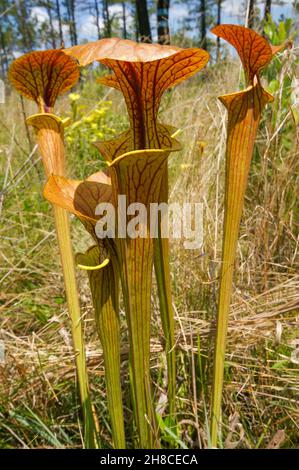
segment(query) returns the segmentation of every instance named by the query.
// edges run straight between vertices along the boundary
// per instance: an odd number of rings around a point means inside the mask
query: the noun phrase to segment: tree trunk
[[[138,42],[139,42],[139,34],[138,19],[136,6],[136,2],[134,2],[132,3],[133,11],[134,24],[135,34],[135,41]]]
[[[69,31],[71,45],[73,46],[74,44],[73,32],[71,19],[70,2],[71,1],[67,0],[65,4],[66,10],[66,15]]]
[[[28,22],[28,18],[30,17],[27,6],[26,0],[20,0],[16,4],[16,8],[19,31],[22,37],[23,46],[25,51],[31,51],[34,47],[34,43],[33,32]]]
[[[220,25],[221,23],[221,8],[222,0],[217,0],[217,25]],[[221,37],[217,36],[216,49],[216,61],[218,62],[220,59],[220,38]]]
[[[169,7],[170,1],[168,0],[158,0],[157,5],[157,14],[158,36],[158,43],[163,45],[164,44],[170,44],[169,20]]]
[[[206,1],[204,0],[200,0],[200,45],[202,49],[207,50],[206,30]]]
[[[99,9],[98,0],[94,0],[95,15],[96,19],[96,23],[98,39],[102,38],[101,37],[100,24],[100,13]]]
[[[126,19],[126,6],[125,1],[122,1],[122,14],[123,30],[123,38],[126,39],[127,37]]]
[[[73,35],[73,40],[75,46],[78,42],[77,33],[76,21],[75,16],[75,0],[70,0],[70,6],[71,20]]]
[[[6,74],[8,69],[8,57],[6,40],[5,35],[1,27],[1,23],[0,26],[0,45],[2,50],[1,59],[1,69],[3,78]]]
[[[248,28],[253,29],[254,25],[255,7],[255,0],[249,0],[248,7],[248,13],[247,24]]]
[[[77,32],[76,28],[75,11],[75,0],[67,0],[66,3],[67,21],[68,19],[70,38],[71,44],[72,46],[77,44]]]
[[[268,17],[271,13],[271,11],[272,1],[270,0],[266,0],[265,4],[264,17],[264,22],[266,22],[268,18]]]
[[[60,46],[63,47],[64,47],[64,42],[62,26],[62,22],[60,8],[59,0],[56,0],[56,12],[58,21],[59,31]]]
[[[111,24],[109,10],[108,2],[107,0],[103,0],[103,17],[105,28],[105,36],[107,37],[111,37]]]
[[[53,24],[52,7],[51,3],[48,1],[46,4],[46,8],[49,19],[50,32],[51,38],[51,44],[53,49],[56,49],[56,43],[55,32]]]
[[[135,5],[136,3],[136,9],[137,13],[138,23],[139,34],[141,42],[150,43],[152,42],[152,39],[150,27],[148,11],[147,6],[147,1],[145,0],[136,0]]]

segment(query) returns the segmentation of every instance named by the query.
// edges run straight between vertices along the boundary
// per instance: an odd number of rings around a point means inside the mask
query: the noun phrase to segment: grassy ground
[[[238,248],[238,257],[230,319],[226,364],[223,415],[224,426],[223,447],[230,448],[299,447],[298,349],[299,327],[298,223],[299,205],[298,182],[299,142],[292,116],[278,91],[276,105],[266,111],[259,133],[251,170]],[[0,339],[0,447],[81,447],[82,439],[70,330],[51,208],[41,195],[44,179],[33,136],[29,144],[20,99],[13,92],[0,107],[0,182],[1,192]],[[217,68],[211,68],[166,95],[161,108],[161,120],[181,129],[180,139],[185,149],[170,159],[171,201],[200,201],[204,208],[204,243],[201,250],[190,252],[177,239],[171,242],[171,261],[177,344],[177,417],[179,425],[177,446],[207,447],[208,434],[207,423],[212,372],[212,356],[221,251],[226,115],[217,95],[238,89],[240,71],[238,63],[228,62]],[[94,85],[91,72],[84,77],[78,92],[82,97],[63,98],[59,107],[63,117],[69,112],[76,121],[89,111],[87,119],[69,129],[67,136],[69,175],[81,178],[102,167],[102,162],[88,141],[111,137],[126,128],[127,120],[118,93]],[[106,404],[101,346],[94,332],[94,321],[86,273],[78,272],[84,318],[89,374],[103,441],[110,447],[110,430]],[[153,297],[152,368],[156,400],[162,413],[165,405],[165,362],[161,324],[157,315],[157,299]],[[82,251],[91,243],[78,221],[72,220],[75,251]],[[122,357],[124,390],[128,387],[127,362],[127,328],[122,311]],[[125,408],[129,446],[133,443],[129,397],[125,393]],[[25,102],[26,115],[34,112],[34,105]],[[167,428],[163,433],[163,446],[169,446]],[[290,68],[285,67],[283,74],[291,74]],[[93,112],[96,102],[100,113]]]

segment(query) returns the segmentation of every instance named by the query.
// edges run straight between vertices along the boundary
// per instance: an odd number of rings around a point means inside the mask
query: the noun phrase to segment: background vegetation
[[[224,403],[224,448],[299,447],[298,365],[299,361],[299,282],[298,269],[299,237],[299,188],[298,75],[298,51],[296,47],[279,55],[263,75],[266,86],[275,96],[275,103],[265,111],[260,128],[251,169],[240,236],[226,360]],[[6,86],[6,103],[0,105],[0,260],[0,447],[82,447],[80,415],[70,331],[51,209],[41,196],[44,180],[34,139],[24,123],[24,116],[34,113],[34,105],[23,101]],[[164,410],[166,405],[165,361],[160,320],[157,314],[157,299],[153,297],[152,350],[152,370],[157,406],[162,418],[163,446],[206,447],[211,377],[211,365],[221,251],[226,113],[216,96],[237,90],[242,82],[238,61],[215,43],[199,29],[190,34],[187,29],[173,33],[172,42],[179,45],[197,43],[209,48],[213,58],[212,63],[204,72],[165,95],[159,119],[181,129],[180,138],[184,149],[170,158],[171,201],[196,201],[204,204],[204,243],[201,252],[186,251],[180,241],[171,242],[171,267],[176,320],[178,429],[171,435]],[[79,179],[103,167],[101,158],[90,142],[111,137],[127,128],[127,118],[117,92],[95,84],[95,77],[104,71],[100,68],[92,68],[84,72],[78,88],[60,101],[56,114],[73,119],[66,135],[69,175]],[[110,426],[106,406],[103,365],[100,345],[95,333],[93,313],[86,273],[78,272],[92,392],[100,422],[101,434],[106,446],[110,446]],[[23,22],[28,31],[22,30],[19,8],[32,6],[29,1],[18,1],[0,21],[1,48],[1,66],[4,75],[13,54],[37,47],[44,36],[48,47],[60,46],[59,27],[47,23],[48,30],[40,30],[28,21]],[[264,3],[254,10],[254,27],[263,29],[274,45],[295,34],[294,21],[288,20],[275,24],[271,19],[264,23]],[[100,34],[109,36],[109,17],[111,35],[125,34],[120,18],[110,18],[111,2],[93,2],[103,7],[105,28]],[[61,7],[63,32],[72,25],[66,13],[70,4],[77,12],[81,4],[74,2],[44,2],[43,8],[50,8],[55,22],[58,17],[57,5]],[[72,219],[75,251],[83,251],[89,244],[88,236],[76,220]],[[205,3],[206,27],[215,20],[220,2],[195,2],[187,2],[191,10]],[[128,349],[126,345],[122,350],[123,386],[128,388]],[[138,22],[131,22],[127,37],[142,36]],[[134,439],[131,424],[130,406],[125,407],[126,419],[132,447]],[[127,331],[122,311],[122,328],[123,344],[127,344]],[[135,13],[135,2],[118,2]],[[0,13],[14,4],[0,0]],[[65,39],[76,43],[69,30]],[[124,398],[126,406],[130,396],[126,393]],[[150,12],[154,2],[148,2]]]

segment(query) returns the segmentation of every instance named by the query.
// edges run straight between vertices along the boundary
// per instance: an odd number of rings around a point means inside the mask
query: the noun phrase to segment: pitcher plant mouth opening
[[[99,83],[115,88],[122,92],[126,103],[130,124],[128,151],[150,148],[158,148],[166,147],[169,143],[169,136],[163,130],[158,128],[157,115],[162,95],[165,91],[192,76],[206,65],[209,59],[209,53],[198,48],[182,49],[171,46],[164,46],[153,44],[140,44],[133,41],[112,38],[101,40],[81,46],[76,46],[63,50],[68,54],[77,59],[80,65],[85,67],[96,60],[112,70],[113,74],[99,79]]]

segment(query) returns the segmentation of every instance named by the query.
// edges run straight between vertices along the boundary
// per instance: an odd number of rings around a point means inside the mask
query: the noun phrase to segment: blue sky
[[[227,23],[244,24],[245,14],[244,4],[247,3],[247,0],[224,0],[222,10],[222,23]],[[97,29],[95,25],[93,15],[77,11],[77,17],[79,40],[80,42],[88,40],[91,41],[97,39]],[[188,18],[188,0],[185,3],[177,4],[170,0],[170,16],[169,14],[170,30],[173,32],[179,29],[183,22],[184,18]],[[293,17],[294,15],[292,4],[294,0],[283,0],[283,7],[273,4],[272,9],[272,15],[276,21],[283,15],[286,17]],[[46,10],[40,7],[33,7],[32,16],[36,16],[40,22],[48,20]],[[122,11],[120,3],[110,6],[110,15],[121,15]],[[153,33],[153,38],[155,41],[156,27],[156,15],[151,15],[150,20]],[[257,5],[263,13],[265,1],[257,1]],[[68,27],[63,26],[66,38],[68,34]],[[132,18],[128,15],[127,22],[132,22]]]
[[[247,4],[247,1],[241,0],[226,0],[223,2],[222,13],[222,23],[229,23],[244,24],[245,10],[244,4]],[[170,8],[170,27],[175,30],[178,26],[181,19],[188,16],[188,11],[185,5],[181,4],[176,5],[172,4]],[[293,0],[283,0],[284,5],[282,6],[277,5],[273,4],[271,14],[276,21],[282,14],[286,17],[291,17],[293,8],[292,9]],[[265,1],[257,1],[256,4],[263,14],[264,9]],[[189,3],[186,1],[186,5]]]

